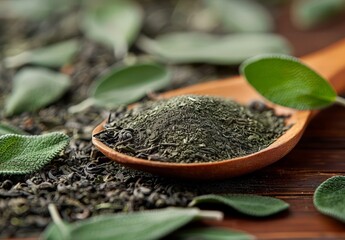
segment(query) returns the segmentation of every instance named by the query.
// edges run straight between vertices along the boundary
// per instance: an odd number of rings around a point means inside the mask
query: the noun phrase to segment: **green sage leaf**
[[[11,125],[6,123],[0,122],[0,136],[2,135],[9,134],[13,134],[26,135],[27,133],[20,129]]]
[[[31,173],[38,170],[48,163],[66,147],[69,141],[69,137],[63,133],[57,132],[36,136],[30,136],[11,134],[0,136],[0,174],[8,174],[12,175],[17,174],[24,174]]]
[[[333,104],[337,97],[336,93],[329,83],[314,71],[294,57],[282,55],[264,55],[251,58],[243,63],[240,68],[242,74],[253,87],[263,96],[274,103],[284,106],[294,108],[301,110],[310,109],[319,109]]]
[[[49,104],[54,102],[60,98],[69,88],[71,83],[69,77],[63,74],[54,72],[47,69],[39,68],[26,68],[21,70],[14,76],[13,83],[13,89],[11,95],[7,99],[5,106],[5,111],[6,115],[18,114],[25,111],[35,111]]]
[[[316,190],[314,194],[314,205],[318,211],[324,214],[332,217],[341,221],[345,223],[345,176],[336,176],[327,180],[320,185]]]
[[[77,52],[79,48],[79,44],[77,40],[70,40],[58,43],[52,45],[29,51],[26,51],[18,55],[6,58],[5,61],[6,67],[12,68],[21,66],[25,64],[32,64],[49,67],[59,67],[67,63]]]
[[[64,12],[70,9],[75,3],[75,1],[65,0],[61,0],[57,1],[53,0],[29,0],[31,1],[23,0],[0,0],[0,16],[7,18],[22,18],[37,21],[44,19],[48,17],[54,13]]]
[[[193,220],[203,217],[203,211],[195,208],[184,209],[176,208],[165,208],[167,209],[145,211],[130,213],[121,213],[113,215],[105,215],[96,217],[70,224],[70,231],[69,235],[72,239],[95,240],[93,239],[108,240],[116,239],[127,240],[131,240],[135,239],[148,240],[160,239],[185,225]],[[60,236],[58,228],[54,225],[53,227],[49,227],[43,234],[43,239],[50,240],[62,240]],[[221,214],[220,212],[212,211],[216,215]]]
[[[190,229],[182,231],[178,231],[174,234],[173,234],[171,239],[180,240],[190,240],[194,239],[207,240],[250,240],[255,239],[255,237],[246,233],[232,230],[223,228],[196,228],[194,229]]]
[[[272,215],[287,209],[290,205],[279,199],[274,198],[265,196],[252,195],[246,194],[235,194],[217,195],[211,194],[207,195],[199,196],[193,199],[189,206],[193,206],[197,205],[201,203],[214,203],[223,204],[232,208],[236,210],[241,213],[251,216],[260,217],[264,217]]]
[[[274,26],[274,21],[269,11],[265,8],[259,3],[255,1],[247,0],[204,0],[205,4],[211,9],[223,24],[225,28],[231,31],[242,32],[268,32],[273,30]]]
[[[141,28],[143,17],[143,12],[139,5],[132,1],[128,0],[105,0],[101,1],[94,1],[94,4],[85,10],[82,22],[82,29],[87,37],[95,41],[110,47],[114,48],[115,56],[118,57],[123,57],[127,52],[128,48],[136,38]]]
[[[294,4],[292,6],[292,12],[291,14],[293,22],[296,26],[302,29],[310,29],[316,27],[321,24],[331,19],[344,12],[345,6],[345,0],[305,0],[301,1],[294,1]]]
[[[290,47],[287,41],[279,35],[271,34],[235,34],[223,36],[217,36],[204,33],[191,32],[187,33],[173,33],[160,36],[155,40],[145,38],[141,38],[139,42],[141,49],[163,61],[179,64],[194,63],[204,63],[224,65],[233,64],[239,64],[249,57],[264,53],[290,53]]]
[[[91,105],[95,105],[103,107],[111,108],[135,102],[145,96],[147,93],[161,89],[167,86],[170,81],[170,74],[163,66],[155,64],[145,63],[147,64],[139,64],[112,69],[109,73],[102,77],[91,87],[90,98],[86,100],[78,105],[74,106],[69,109],[72,112],[77,112]]]

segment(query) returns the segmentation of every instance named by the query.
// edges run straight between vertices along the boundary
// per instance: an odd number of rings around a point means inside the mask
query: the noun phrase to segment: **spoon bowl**
[[[198,180],[211,180],[224,179],[249,173],[269,165],[277,161],[287,154],[297,144],[303,133],[308,123],[317,112],[315,111],[300,111],[267,103],[279,115],[287,115],[291,116],[286,120],[286,125],[293,125],[285,133],[274,142],[266,148],[258,152],[244,156],[215,162],[197,163],[168,163],[137,158],[120,153],[109,147],[94,137],[92,139],[93,144],[105,155],[109,158],[125,166],[159,175],[171,177]],[[181,89],[170,91],[160,95],[160,97],[165,98],[181,95],[191,94],[217,96],[229,98],[245,105],[254,100],[266,101],[240,76],[236,76],[227,79],[208,82]],[[345,55],[345,40],[343,40],[327,48],[302,58],[302,61],[318,72],[319,74],[328,79],[338,93],[342,92],[345,88],[345,61],[340,61]],[[93,130],[93,136],[104,129],[104,121]]]

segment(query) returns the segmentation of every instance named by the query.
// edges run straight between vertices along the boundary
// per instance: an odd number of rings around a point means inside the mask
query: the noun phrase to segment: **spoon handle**
[[[337,93],[345,93],[345,38],[323,49],[306,56],[302,58],[303,62],[315,70],[332,84]]]

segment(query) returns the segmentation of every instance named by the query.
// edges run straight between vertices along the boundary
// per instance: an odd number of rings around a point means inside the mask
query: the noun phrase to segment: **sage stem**
[[[55,205],[51,203],[48,205],[48,209],[51,216],[53,220],[53,221],[56,225],[60,231],[62,236],[63,236],[63,239],[71,239],[71,237],[68,229],[66,225],[62,220]]]
[[[335,103],[342,106],[345,106],[345,98],[338,96],[337,96],[335,100]]]

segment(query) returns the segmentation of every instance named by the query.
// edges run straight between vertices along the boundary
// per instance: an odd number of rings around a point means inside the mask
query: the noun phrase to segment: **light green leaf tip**
[[[220,36],[205,33],[195,32],[175,32],[158,36],[155,40],[149,39],[145,37],[141,37],[138,42],[139,47],[144,51],[154,56],[161,61],[178,64],[197,63],[204,63],[222,65],[234,65],[239,64],[248,58],[252,57],[259,54],[270,53],[289,54],[291,50],[290,45],[287,40],[280,36],[275,34],[255,33],[235,34]]]
[[[38,170],[48,163],[62,151],[66,147],[69,142],[69,137],[61,132],[56,132],[46,134],[37,136],[31,136],[11,134],[0,136],[0,174],[10,175],[31,173]]]
[[[212,194],[208,195],[199,196],[193,199],[189,206],[193,206],[197,205],[201,203],[212,203],[223,204],[232,208],[236,210],[241,213],[251,216],[260,217],[264,217],[272,215],[282,211],[288,209],[289,204],[279,199],[274,198],[265,196],[252,195],[246,194],[233,194],[217,195]]]
[[[335,17],[344,12],[345,6],[345,0],[305,0],[301,1],[294,1],[292,5],[291,10],[292,21],[295,25],[301,29],[311,29]]]
[[[274,26],[274,20],[269,11],[263,6],[259,3],[255,1],[249,0],[204,0],[205,4],[213,11],[218,18],[223,24],[225,28],[231,31],[240,32],[268,32],[273,30]]]
[[[178,231],[174,234],[173,234],[171,239],[178,240],[190,240],[194,239],[197,240],[197,239],[204,240],[251,240],[255,239],[255,237],[249,234],[242,232],[224,228],[220,228],[210,227],[208,228],[201,228],[189,229],[181,231]]]
[[[14,76],[12,93],[7,97],[5,105],[5,114],[8,116],[21,113],[27,111],[35,111],[52,103],[58,100],[69,88],[71,84],[70,80],[68,76],[63,74],[54,72],[50,70],[41,68],[25,68],[21,70]]]
[[[106,215],[95,217],[82,221],[77,222],[69,225],[71,239],[95,240],[93,239],[111,240],[115,239],[128,240],[138,239],[143,240],[151,240],[160,239],[192,221],[202,217],[204,212],[196,208],[191,208],[187,209],[181,208],[165,208],[167,209],[140,211],[142,212],[126,213],[121,213],[113,215]],[[42,238],[48,240],[63,240],[58,236],[62,236],[58,232],[56,225],[55,225],[48,228],[43,234]],[[214,211],[210,211],[216,215],[220,212]]]
[[[6,67],[11,68],[17,67],[21,66],[25,64],[32,64],[49,67],[59,67],[67,63],[77,52],[79,48],[79,41],[74,39],[70,40],[61,42],[48,46],[23,52],[18,55],[6,58],[5,63]]]
[[[9,134],[13,134],[26,135],[27,133],[22,130],[7,123],[0,122],[0,136],[2,135]]]
[[[95,1],[85,9],[82,20],[82,29],[85,35],[90,39],[110,47],[114,48],[115,56],[120,58],[126,55],[129,47],[135,39],[141,28],[143,17],[143,12],[140,6],[135,2],[128,0],[103,0],[99,1]]]
[[[345,176],[337,176],[330,178],[321,184],[316,190],[314,194],[314,200],[313,198],[315,208],[320,212],[324,214],[332,217],[341,221],[345,223]]]
[[[307,66],[303,64],[300,60],[294,57],[285,55],[260,55],[244,61],[240,67],[240,72],[255,89],[263,96],[272,102],[280,105],[301,110],[312,109],[318,109],[326,107],[334,103],[337,96],[335,91],[329,83],[318,74]]]

